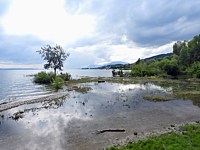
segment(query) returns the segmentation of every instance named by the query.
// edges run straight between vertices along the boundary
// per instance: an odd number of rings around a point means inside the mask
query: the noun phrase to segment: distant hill
[[[101,65],[88,65],[88,66],[81,68],[84,69],[91,69],[101,67]]]
[[[129,63],[124,62],[120,61],[116,61],[108,63],[107,63],[103,65],[90,65],[86,67],[82,68],[83,69],[130,69],[131,67],[134,63],[129,64]],[[170,57],[174,54],[172,53],[169,53],[165,54],[161,54],[150,57],[143,59],[140,60],[150,61],[154,59],[161,59],[166,57]]]
[[[103,65],[105,66],[109,66],[110,64],[110,66],[115,65],[120,65],[118,64],[122,65],[127,64],[127,62],[117,61],[113,61],[115,62],[111,62]]]
[[[86,67],[85,67],[81,69],[111,69],[109,68],[116,66],[114,67],[119,67],[124,65],[128,63],[120,61],[119,61],[115,61],[101,65],[90,65]]]
[[[173,56],[173,53],[168,53],[166,54],[161,54],[150,57],[143,59],[148,61],[150,60],[155,59],[161,59],[166,57],[170,57]]]

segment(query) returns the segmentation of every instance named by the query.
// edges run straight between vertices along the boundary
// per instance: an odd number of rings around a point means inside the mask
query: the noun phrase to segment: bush
[[[196,71],[196,77],[199,78],[200,78],[200,70]]]
[[[58,77],[54,77],[56,78],[54,79],[52,84],[53,88],[55,88],[57,90],[61,88],[62,88],[63,84],[64,86],[64,81],[61,77],[57,76]]]
[[[64,81],[68,81],[72,79],[71,74],[70,74],[66,72],[67,73],[62,73],[58,76],[61,77]]]
[[[191,71],[193,75],[194,76],[198,78],[200,78],[200,62],[197,62],[192,65],[192,69],[191,70],[193,71]]]
[[[48,73],[44,72],[46,71],[41,71],[43,72],[39,72],[36,76],[35,74],[34,81],[35,83],[44,84],[48,84],[52,83],[53,79],[55,76],[52,72]]]
[[[167,65],[166,66],[165,64],[164,69],[167,74],[167,75],[176,76],[180,74],[180,73],[179,69],[177,65],[169,64]]]

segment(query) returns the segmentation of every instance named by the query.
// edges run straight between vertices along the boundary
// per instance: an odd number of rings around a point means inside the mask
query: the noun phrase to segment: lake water
[[[171,127],[183,123],[200,121],[200,81],[191,81],[169,80],[147,81],[127,78],[125,84],[105,82],[103,83],[93,82],[77,84],[80,87],[88,87],[91,89],[86,93],[80,93],[74,90],[70,91],[64,88],[62,91],[69,94],[67,97],[49,101],[20,106],[0,112],[0,150],[19,150],[23,149],[32,150],[96,150],[102,149],[116,143],[123,143],[123,141],[137,140],[138,137],[144,137],[149,133],[162,132],[169,132]],[[36,97],[52,93],[47,87],[32,83],[33,77],[28,75],[36,74],[40,70],[0,70],[0,103],[7,101],[11,101]],[[79,78],[82,76],[99,77],[111,77],[111,70],[65,70],[75,78]],[[109,129],[124,129],[126,132],[112,133],[112,132],[97,134],[97,131]],[[151,99],[160,97],[161,101],[155,101]],[[20,118],[15,116],[20,113]],[[132,135],[137,131],[137,136]],[[168,98],[168,100],[164,101],[161,100]]]
[[[32,75],[37,73],[41,70],[0,70],[0,103],[7,101],[12,101],[16,99],[31,97],[32,98],[35,96],[40,96],[48,94],[51,92],[49,89],[42,85],[35,84],[31,81],[33,81],[33,77],[28,75]],[[64,72],[67,72],[71,74],[73,79],[79,78],[83,76],[98,77],[109,77],[112,75],[111,70],[86,70],[76,69],[73,69],[69,70],[64,70]]]
[[[95,150],[104,149],[114,143],[119,143],[124,140],[134,140],[135,138],[145,136],[146,133],[167,130],[173,125],[174,127],[177,124],[200,120],[200,110],[197,104],[190,100],[184,100],[181,98],[175,98],[174,91],[178,87],[179,89],[186,84],[191,90],[192,86],[196,89],[198,85],[194,85],[189,83],[172,85],[168,84],[163,85],[150,83],[150,82],[129,84],[111,83],[107,82],[103,83],[92,82],[90,83],[86,83],[78,84],[78,86],[91,88],[91,90],[86,93],[79,93],[75,91],[65,91],[70,94],[66,98],[58,100],[32,104],[28,105],[24,105],[15,108],[0,112],[0,150],[20,150],[22,149],[33,150]],[[149,101],[144,98],[149,95],[166,97],[170,95],[173,97],[170,101],[160,102]],[[105,129],[123,129],[127,132],[117,133],[108,132],[100,134],[95,134],[99,131]],[[11,117],[18,112],[21,112],[21,117],[16,119]],[[132,135],[137,131],[137,136]],[[39,89],[42,87],[34,87]],[[25,79],[30,80],[30,78]]]

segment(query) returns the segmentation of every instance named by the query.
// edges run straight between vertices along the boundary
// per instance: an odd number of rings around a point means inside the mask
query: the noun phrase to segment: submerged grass
[[[93,89],[90,87],[79,87],[74,90],[77,92],[82,93],[86,93],[91,90]]]
[[[98,82],[99,80],[108,82],[113,83],[130,84],[135,84],[139,83],[141,84],[149,82],[151,82],[155,84],[159,85],[163,87],[176,84],[183,83],[183,82],[187,84],[192,82],[193,84],[194,82],[199,85],[200,83],[200,79],[193,79],[181,80],[167,79],[155,77],[83,77],[83,78],[71,80],[66,82],[67,85],[74,84],[84,83],[91,82]]]
[[[144,94],[143,99],[150,101],[158,102],[162,102],[171,100],[175,99],[171,96],[169,95],[145,95]]]
[[[198,90],[193,90],[183,91],[179,90],[181,91],[175,91],[174,94],[176,97],[177,98],[178,98],[184,99],[189,100],[187,99],[192,100],[193,104],[199,106],[200,108],[200,91]]]
[[[174,132],[169,133],[158,136],[159,137],[153,136],[148,138],[144,140],[136,142],[137,143],[129,143],[128,145],[120,147],[113,147],[106,149],[109,150],[200,150],[200,126],[199,124],[197,125],[186,125],[180,128],[180,132],[179,134]]]
[[[96,82],[100,79],[99,78],[85,77],[83,78],[70,80],[66,82],[66,85],[71,86],[82,83],[95,82]]]
[[[72,87],[75,85],[82,83],[94,82],[103,81],[111,83],[128,84],[142,84],[151,83],[164,88],[169,88],[170,86],[173,90],[173,94],[171,96],[149,95],[144,95],[144,97],[143,98],[150,101],[166,101],[171,100],[176,98],[179,99],[187,99],[192,100],[194,104],[200,107],[200,98],[199,100],[200,94],[200,79],[167,79],[156,77],[85,77],[80,79],[67,81],[66,84],[68,87]],[[81,88],[80,91],[82,90]]]

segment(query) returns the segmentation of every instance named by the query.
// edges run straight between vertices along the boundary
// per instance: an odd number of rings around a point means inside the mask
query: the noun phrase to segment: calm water
[[[70,94],[66,98],[47,102],[25,105],[4,111],[0,113],[0,150],[20,150],[24,149],[31,150],[96,150],[103,149],[113,143],[113,141],[123,139],[137,131],[138,135],[151,131],[157,130],[161,130],[169,128],[171,124],[176,124],[200,120],[200,107],[198,91],[200,91],[199,87],[199,83],[181,82],[164,83],[166,84],[158,83],[156,84],[149,82],[134,84],[106,83],[99,83],[94,82],[90,83],[77,84],[79,86],[92,88],[86,93],[79,93],[75,91],[65,91]],[[37,73],[39,71],[20,71],[0,71],[0,95],[1,101],[5,101],[48,94],[50,91],[44,86],[33,84],[32,79],[29,75]],[[111,76],[111,70],[68,70],[74,79],[83,76],[89,76],[96,77],[100,76],[107,77]],[[145,96],[169,96],[173,99],[163,102],[156,102],[148,101]],[[117,129],[122,128],[127,131],[124,133],[106,133],[98,135],[94,133],[98,130],[107,129]],[[193,97],[184,97],[190,94],[184,95],[189,90],[193,90]],[[13,118],[20,110],[22,116],[18,118]],[[179,93],[178,97],[173,93]]]
[[[33,77],[27,75],[32,75],[37,73],[38,72],[40,71],[36,70],[0,70],[0,103],[4,102],[5,101],[11,101],[22,98],[28,97],[39,96],[44,95],[50,93],[50,90],[49,90],[44,86],[32,83]],[[97,76],[104,77],[109,77],[112,75],[110,70],[85,70],[75,69],[73,70],[65,70],[66,73],[66,71],[72,75],[72,78],[79,78],[82,76],[99,77]]]
[[[140,84],[129,84],[109,83],[105,83],[89,83],[79,84],[79,86],[84,86],[93,88],[87,93],[82,94],[74,91],[69,91],[69,96],[56,102],[54,101],[21,106],[0,113],[0,149],[5,150],[20,150],[22,149],[33,150],[94,150],[103,149],[117,139],[125,138],[136,130],[139,134],[146,131],[166,128],[170,126],[170,124],[181,123],[187,121],[194,121],[200,118],[200,109],[189,100],[174,99],[170,101],[162,102],[153,102],[145,100],[142,96],[151,94],[160,95],[164,95],[173,94],[173,87],[164,87],[150,83]],[[98,130],[109,129],[112,128],[123,128],[127,131],[124,133],[106,133],[98,135],[94,133]],[[11,118],[18,110],[23,111],[22,117],[16,120]]]

